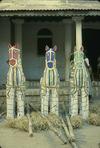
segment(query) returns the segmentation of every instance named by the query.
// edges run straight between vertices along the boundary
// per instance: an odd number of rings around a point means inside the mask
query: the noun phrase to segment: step
[[[34,81],[30,80],[32,81],[26,81],[26,87],[29,88],[40,88],[40,81],[36,81],[32,80]],[[66,87],[70,84],[67,84],[70,82],[60,81],[60,87]]]
[[[26,96],[40,96],[40,86],[39,82],[35,82],[34,85],[35,83],[34,87],[30,88],[27,88],[25,94],[26,92]],[[69,95],[69,88],[68,84],[65,83],[67,82],[62,82],[60,83],[59,94],[60,96]],[[100,95],[100,81],[97,82],[96,81],[92,82],[92,83],[94,95],[95,97],[96,94]],[[0,89],[0,97],[5,97],[6,95],[6,89]]]
[[[26,89],[26,93],[25,91],[26,96],[40,96],[40,89],[38,88],[33,88],[35,89],[29,88],[31,89]],[[59,95],[62,95],[60,96],[65,95],[69,95],[69,93],[68,89],[66,89],[60,88],[59,93]],[[6,95],[6,91],[7,90],[3,89],[1,90],[0,91],[0,97],[5,97]]]

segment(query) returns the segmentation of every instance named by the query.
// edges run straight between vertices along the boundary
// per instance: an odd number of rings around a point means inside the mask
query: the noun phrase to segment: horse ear
[[[16,48],[17,48],[17,44],[14,44],[13,47]]]
[[[17,48],[17,45],[14,43],[12,46],[9,42],[8,48],[13,48],[11,47]]]
[[[47,44],[45,47],[46,52],[49,48],[49,46]]]
[[[8,48],[11,48],[12,47],[10,43],[9,42]]]
[[[82,51],[84,51],[84,47],[83,46],[79,49]]]
[[[54,51],[57,51],[57,47],[56,44],[53,48]]]

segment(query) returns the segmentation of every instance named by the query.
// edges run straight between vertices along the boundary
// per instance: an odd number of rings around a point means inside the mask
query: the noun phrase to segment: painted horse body
[[[24,95],[25,89],[25,78],[22,67],[21,59],[20,54],[20,50],[13,46],[10,46],[9,51],[9,70],[7,76],[6,94],[7,100],[7,117],[15,118],[15,114],[16,110],[15,112],[16,105],[17,107],[17,117],[23,116],[24,114],[24,105],[25,93]]]
[[[46,47],[45,62],[45,68],[43,76],[41,79],[40,84],[41,82],[41,111],[42,115],[48,115],[49,112],[53,113],[57,115],[59,114],[59,110],[58,112],[59,107],[58,102],[59,104],[58,96],[59,80],[58,72],[56,67],[56,63],[55,54],[56,47],[55,46],[52,50],[52,48]]]
[[[82,115],[83,118],[86,119],[88,118],[89,110],[89,99],[90,79],[89,72],[86,66],[87,63],[87,65],[89,64],[87,60],[87,62],[85,65],[85,60],[83,51],[79,50],[81,51],[75,51],[74,54],[74,59],[73,64],[71,68],[70,83],[71,94],[70,97],[70,108],[69,112],[71,116],[74,116],[79,114]]]

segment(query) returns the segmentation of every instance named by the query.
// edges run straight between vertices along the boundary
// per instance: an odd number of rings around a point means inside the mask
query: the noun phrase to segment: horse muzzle
[[[48,62],[47,64],[48,68],[53,68],[54,63],[52,62]]]

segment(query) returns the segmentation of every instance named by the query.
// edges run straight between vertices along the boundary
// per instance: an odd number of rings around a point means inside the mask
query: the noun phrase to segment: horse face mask
[[[46,59],[48,68],[53,68],[55,60],[55,52],[57,49],[57,47],[55,46],[52,48],[48,48],[50,47],[46,46]]]

